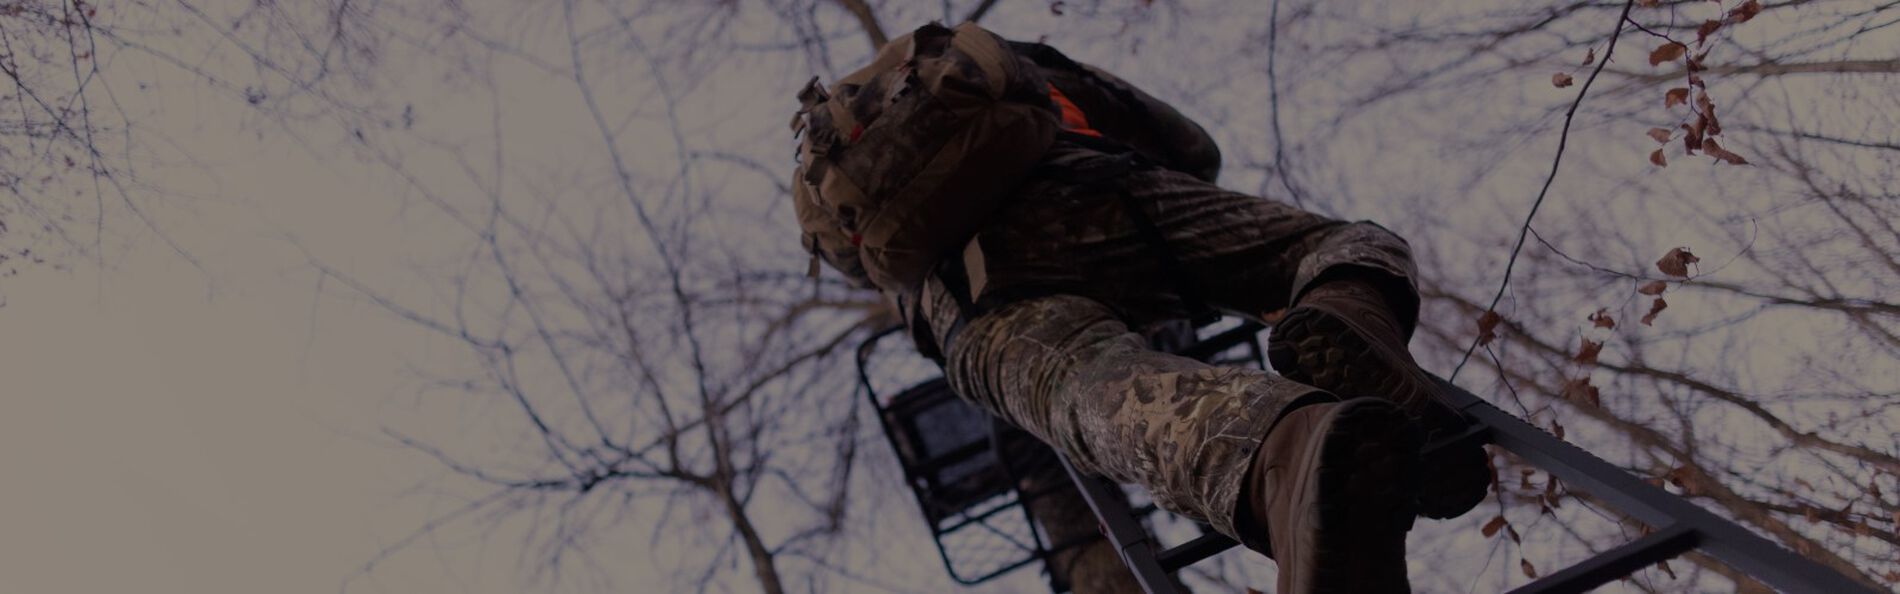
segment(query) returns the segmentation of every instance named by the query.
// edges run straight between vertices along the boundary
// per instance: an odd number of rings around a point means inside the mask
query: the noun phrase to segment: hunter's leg
[[[1161,506],[1205,521],[1225,534],[1236,535],[1232,511],[1251,457],[1272,421],[1292,403],[1333,399],[1320,390],[1253,369],[1212,367],[1194,360],[1152,351],[1105,306],[1089,299],[1065,294],[1012,302],[968,320],[947,345],[945,371],[955,392],[1054,446],[1082,469],[1119,481],[1146,486]]]
[[[1215,366],[1151,350],[1102,303],[1072,295],[1050,295],[1005,303],[958,324],[932,323],[938,344],[946,346],[946,372],[956,392],[1051,444],[1083,470],[1148,488],[1159,506],[1196,519],[1280,560],[1282,592],[1405,592],[1404,542],[1411,515],[1410,473],[1419,442],[1400,411],[1383,401],[1363,399],[1342,403],[1326,392],[1255,369]]]
[[[1268,345],[1273,366],[1288,377],[1345,396],[1373,396],[1391,400],[1422,421],[1425,429],[1446,435],[1463,427],[1464,420],[1440,402],[1434,382],[1422,373],[1406,347],[1419,312],[1414,267],[1408,245],[1395,234],[1370,222],[1338,222],[1281,203],[1227,191],[1183,175],[1163,173],[1148,177],[1150,183],[1130,185],[1139,201],[1152,207],[1157,222],[1193,279],[1204,279],[1207,299],[1218,307],[1258,315],[1286,309]],[[1463,513],[1483,499],[1490,479],[1481,446],[1468,445],[1442,451],[1427,459],[1429,479],[1422,490],[1420,512],[1430,517],[1452,517]]]
[[[1124,188],[1154,222],[1192,280],[1212,306],[1246,315],[1261,316],[1288,307],[1313,288],[1336,280],[1353,279],[1376,286],[1408,336],[1417,316],[1418,300],[1414,280],[1416,274],[1410,248],[1403,239],[1375,223],[1334,220],[1281,202],[1231,191],[1173,171],[1150,171],[1133,174]]]

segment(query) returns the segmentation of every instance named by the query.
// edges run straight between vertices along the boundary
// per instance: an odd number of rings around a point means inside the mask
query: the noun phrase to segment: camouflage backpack
[[[1060,124],[1045,81],[1034,64],[1018,56],[1002,38],[968,22],[953,29],[932,23],[888,42],[870,64],[846,76],[827,90],[814,79],[799,95],[801,107],[791,126],[802,137],[792,196],[807,250],[813,253],[812,272],[815,276],[820,256],[852,279],[887,290],[907,291],[919,285],[942,257],[962,248],[1050,147]]]

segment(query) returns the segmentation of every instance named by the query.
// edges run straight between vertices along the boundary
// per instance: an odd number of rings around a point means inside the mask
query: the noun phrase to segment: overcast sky
[[[443,488],[444,467],[391,441],[382,431],[461,422],[454,418],[419,417],[417,368],[436,371],[460,361],[461,347],[427,334],[332,283],[321,287],[310,257],[425,305],[431,289],[415,271],[435,255],[464,248],[465,237],[443,234],[397,179],[324,143],[330,131],[299,138],[247,111],[236,98],[181,79],[152,76],[165,70],[126,53],[106,73],[116,89],[149,86],[123,97],[145,143],[160,147],[160,164],[141,163],[143,177],[172,193],[151,203],[162,231],[190,254],[184,258],[136,223],[107,230],[103,268],[81,259],[65,271],[41,266],[4,280],[0,315],[0,588],[6,594],[318,592],[470,592],[601,591],[602,584],[569,578],[554,586],[538,580],[517,535],[485,538],[464,529],[408,548],[365,578],[356,574],[377,552],[457,504],[469,491]],[[599,152],[586,119],[571,94],[515,63],[497,69],[510,115],[508,148],[521,162],[545,165]],[[651,551],[639,522],[623,536],[594,547],[620,591],[650,591],[673,556],[705,552]],[[389,90],[390,95],[418,103],[424,124],[450,131],[488,121],[486,100],[456,100],[457,89],[422,78]],[[924,577],[906,587],[944,582],[934,551],[911,525],[909,541],[891,547]],[[410,165],[432,182],[455,185],[461,173],[440,162],[418,159]],[[664,168],[665,144],[635,146],[634,162]],[[1033,572],[1022,572],[991,591],[1016,591],[1036,584]],[[513,440],[478,437],[472,442],[506,446]],[[908,507],[893,518],[918,524]],[[781,120],[777,111],[751,119]],[[663,537],[668,547],[692,545]]]

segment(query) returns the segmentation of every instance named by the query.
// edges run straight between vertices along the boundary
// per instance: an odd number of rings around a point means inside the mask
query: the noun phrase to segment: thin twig
[[[1267,50],[1267,72],[1272,132],[1274,145],[1274,173],[1288,193],[1295,206],[1306,210],[1303,195],[1293,185],[1286,167],[1285,144],[1282,128],[1276,69],[1277,40],[1280,0],[1273,0],[1270,11]]]
[[[980,21],[992,9],[999,3],[999,0],[984,0],[965,17],[965,21],[974,23]]]
[[[1493,312],[1508,288],[1512,272],[1527,239],[1534,218],[1546,199],[1560,167],[1567,145],[1568,137],[1574,117],[1593,83],[1612,58],[1625,21],[1634,5],[1634,0],[1626,0],[1602,59],[1582,86],[1566,113],[1560,135],[1557,149],[1548,174],[1531,208],[1520,227],[1519,235],[1508,259],[1502,281],[1486,310]],[[1448,379],[1454,382],[1479,344],[1480,337],[1474,337]]]

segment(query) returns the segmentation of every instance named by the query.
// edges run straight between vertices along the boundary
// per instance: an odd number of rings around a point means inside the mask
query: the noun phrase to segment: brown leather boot
[[[1361,398],[1340,403],[1311,404],[1288,413],[1274,425],[1257,451],[1242,490],[1238,517],[1248,546],[1274,557],[1278,565],[1278,594],[1385,594],[1410,592],[1405,559],[1405,536],[1411,525],[1420,436],[1404,413],[1385,400]]]
[[[1384,296],[1372,284],[1357,280],[1337,280],[1313,287],[1276,326],[1269,340],[1269,358],[1274,367],[1286,377],[1347,397],[1369,396],[1389,399],[1421,422],[1428,437],[1441,437],[1464,429],[1469,422],[1442,402],[1433,381],[1420,369],[1407,348],[1406,334]],[[1440,519],[1460,516],[1483,500],[1491,479],[1483,447],[1472,442],[1435,451],[1423,461],[1425,480],[1420,488],[1419,514]]]

